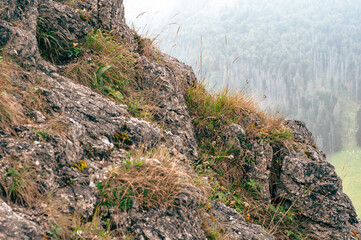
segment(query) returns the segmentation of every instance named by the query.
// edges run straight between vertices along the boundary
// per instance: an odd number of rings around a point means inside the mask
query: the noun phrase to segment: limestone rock
[[[118,228],[123,229],[124,232],[132,232],[137,239],[152,239],[156,240],[165,239],[206,239],[203,231],[201,227],[202,222],[198,214],[200,196],[196,189],[192,188],[187,188],[179,194],[175,200],[174,206],[163,208],[153,208],[147,211],[134,207],[127,212],[113,216],[114,222],[118,224]]]
[[[209,214],[215,218],[219,223],[220,226],[227,231],[228,235],[231,239],[240,240],[270,240],[274,239],[273,237],[264,231],[260,225],[246,223],[242,216],[233,209],[226,206],[222,203],[216,202],[211,202],[211,210]]]
[[[41,227],[37,224],[26,219],[20,216],[11,209],[4,201],[0,199],[0,239],[17,239],[32,240],[43,239]]]
[[[181,86],[181,82],[179,79],[183,77],[185,82],[184,84],[193,84],[195,80],[194,74],[188,68],[180,68],[182,72],[176,73],[171,67],[154,62],[150,62],[144,55],[139,63],[139,67],[143,75],[140,80],[139,86],[143,90],[147,90],[152,92],[152,99],[159,110],[157,112],[155,117],[157,121],[162,123],[169,130],[174,134],[180,136],[183,142],[181,146],[175,146],[183,153],[187,153],[191,156],[197,156],[197,145],[193,130],[190,117],[187,108]],[[181,66],[185,65],[175,60],[170,64],[175,63]]]
[[[295,151],[290,151],[285,148],[281,150],[281,169],[279,178],[276,184],[276,191],[278,196],[284,196],[293,203],[308,220],[305,223],[308,229],[312,229],[313,234],[318,238],[323,239],[356,239],[352,231],[360,233],[360,227],[355,210],[350,199],[342,190],[342,181],[337,175],[334,168],[326,159],[325,154],[317,149],[312,136],[303,123],[299,121],[288,121],[287,124],[293,131],[295,136],[302,142],[307,144],[306,149],[299,149]]]

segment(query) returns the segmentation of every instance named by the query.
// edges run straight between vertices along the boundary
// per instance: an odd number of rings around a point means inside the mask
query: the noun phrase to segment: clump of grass
[[[124,100],[124,92],[129,84],[135,80],[136,76],[135,66],[136,62],[134,54],[129,51],[129,47],[121,40],[116,39],[111,35],[99,30],[95,32],[92,32],[86,41],[84,47],[89,50],[82,58],[78,59],[76,63],[70,64],[67,68],[66,75],[77,82],[90,87],[95,90],[108,96],[116,99],[122,101]]]
[[[247,96],[240,93],[232,93],[227,87],[216,94],[212,94],[207,91],[205,83],[199,83],[192,87],[189,88],[185,96],[188,108],[191,115],[195,131],[198,138],[215,138],[210,135],[216,136],[222,131],[224,127],[230,124],[239,122],[242,117],[250,111],[255,111],[256,106],[252,99]]]
[[[255,114],[261,121],[263,125],[258,127],[258,132],[262,131],[267,132],[277,131],[284,128],[282,124],[283,118],[274,114],[259,110],[257,102],[251,97],[240,91],[231,92],[228,86],[214,94],[210,93],[206,90],[206,86],[204,82],[201,82],[188,89],[186,96],[187,105],[190,112],[196,133],[199,138],[209,138],[211,135],[216,136],[227,126],[232,123],[243,125],[241,119],[248,115]]]
[[[164,63],[166,62],[162,62],[161,55],[161,53],[155,44],[155,39],[157,38],[152,39],[143,37],[139,35],[135,35],[135,39],[138,43],[138,50],[139,54],[144,56],[151,60],[152,61],[156,62],[160,62]]]
[[[176,165],[174,157],[164,148],[158,148],[148,152],[141,150],[135,152],[129,153],[122,164],[114,166],[107,171],[106,179],[96,184],[99,191],[99,201],[95,209],[93,216],[88,219],[83,218],[76,212],[69,213],[66,209],[64,212],[64,200],[61,200],[50,193],[44,203],[45,206],[43,211],[48,217],[49,221],[46,234],[49,237],[56,239],[114,239],[115,236],[121,239],[134,239],[131,234],[125,235],[122,229],[115,227],[118,223],[114,223],[109,216],[109,212],[120,211],[125,211],[131,207],[136,201],[142,209],[148,209],[154,206],[168,206],[172,204],[176,196],[187,182],[184,175]]]
[[[19,103],[19,102],[15,97],[11,95],[11,93],[19,90],[12,84],[11,80],[11,76],[18,76],[18,67],[14,64],[5,60],[0,62],[0,128],[8,130],[11,130],[13,125],[17,125],[25,121],[25,117],[21,110],[23,110]]]
[[[63,210],[64,205],[64,201],[61,200],[55,197],[50,194],[47,198],[43,205],[45,206],[43,212],[48,216],[47,232],[43,235],[47,238],[56,239],[97,239],[108,240],[113,239],[110,235],[110,223],[109,219],[105,220],[102,217],[102,213],[97,206],[92,217],[88,219],[83,218],[82,216],[75,212],[71,213],[65,212]]]
[[[57,30],[53,28],[49,21],[48,22],[46,15],[42,17],[38,17],[37,22],[36,35],[40,53],[42,57],[51,62],[55,64],[63,64],[70,61],[74,58],[79,56],[82,52],[82,47],[78,46],[76,41],[71,41],[63,34]]]
[[[13,157],[8,158],[9,163],[8,167],[3,175],[0,179],[0,186],[8,202],[13,202],[22,206],[33,207],[42,195],[43,190],[40,183],[40,173],[39,169],[35,166],[30,165],[26,165],[20,162],[16,156],[11,156]]]
[[[66,70],[65,75],[79,83],[89,87],[98,92],[110,98],[111,100],[126,104],[131,114],[136,117],[151,119],[151,103],[150,99],[146,99],[149,94],[138,89],[137,80],[140,75],[137,65],[137,56],[129,50],[130,45],[108,33],[98,30],[91,33],[83,46],[85,52],[83,56],[78,58],[76,62],[68,65]]]
[[[125,211],[131,207],[136,201],[141,208],[148,209],[153,206],[163,205],[167,206],[172,204],[177,194],[181,191],[182,183],[182,173],[176,165],[173,160],[167,152],[163,150],[158,150],[153,154],[147,155],[142,154],[143,158],[138,155],[130,156],[124,160],[124,165],[113,167],[108,173],[107,180],[102,182],[98,182],[97,186],[101,197],[101,206],[107,209],[112,208]]]

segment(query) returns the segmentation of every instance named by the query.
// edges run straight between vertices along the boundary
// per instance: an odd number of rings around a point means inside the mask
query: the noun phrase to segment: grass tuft
[[[110,34],[98,30],[90,34],[84,45],[84,54],[74,63],[68,65],[66,70],[65,75],[79,83],[89,87],[113,100],[127,105],[129,111],[133,116],[143,118],[150,120],[152,117],[151,110],[152,108],[150,99],[145,99],[149,94],[138,88],[137,83],[140,73],[137,67],[137,55],[129,50],[130,46],[123,41],[116,38]]]
[[[180,191],[182,186],[182,174],[170,156],[164,149],[160,149],[153,154],[136,154],[125,159],[122,165],[113,167],[108,173],[107,180],[97,183],[101,199],[101,206],[107,209],[113,208],[124,211],[132,207],[135,202],[142,208],[148,209],[153,206],[163,205],[171,205],[177,195]]]
[[[0,179],[0,188],[3,192],[8,202],[12,202],[21,205],[21,206],[34,207],[39,199],[42,195],[43,190],[40,184],[40,174],[39,170],[36,166],[26,165],[20,162],[16,156],[13,156],[8,159],[9,165],[3,175]]]
[[[2,60],[0,63],[0,128],[8,130],[11,130],[13,125],[17,125],[21,123],[25,122],[25,117],[22,112],[22,108],[19,103],[19,102],[11,93],[19,91],[12,83],[11,78],[17,76],[19,71],[19,67],[18,67],[13,63],[3,58],[6,56],[2,56]]]

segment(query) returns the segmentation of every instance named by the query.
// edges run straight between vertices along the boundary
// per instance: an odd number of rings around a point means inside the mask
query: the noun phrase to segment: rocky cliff
[[[257,110],[252,101],[245,96],[225,90],[217,94],[208,93],[202,84],[198,82],[191,68],[173,58],[158,51],[149,39],[142,38],[125,24],[123,0],[25,0],[1,0],[0,5],[0,194],[0,239],[283,239],[357,239],[360,234],[360,224],[351,201],[342,191],[342,182],[315,143],[310,132],[302,122],[282,119]]]

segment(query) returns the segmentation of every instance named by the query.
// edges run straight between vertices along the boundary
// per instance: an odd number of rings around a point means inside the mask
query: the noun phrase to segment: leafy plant
[[[104,83],[107,79],[106,80],[107,76],[106,74],[105,76],[105,72],[113,66],[109,65],[104,66],[104,64],[98,67],[98,68],[95,73],[94,71],[94,76],[92,84],[93,84],[95,88],[101,88],[104,84]]]
[[[73,43],[73,48],[70,49],[68,53],[68,56],[71,58],[76,58],[80,56],[82,56],[80,55],[84,52],[84,48],[80,46],[81,47],[75,47],[78,46],[78,43]]]

